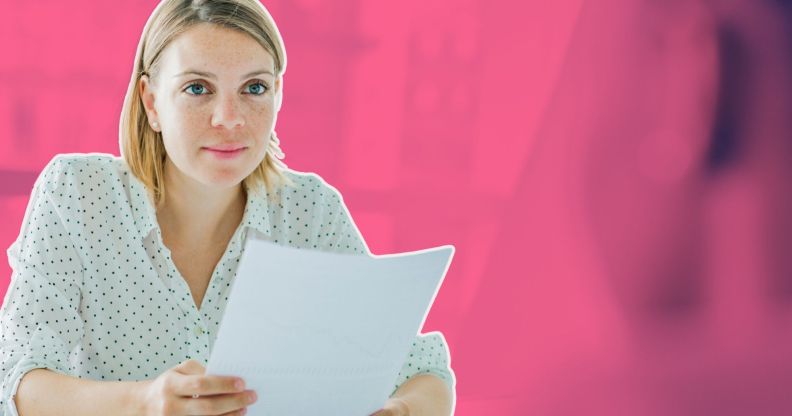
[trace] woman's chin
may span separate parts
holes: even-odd
[[[239,185],[248,175],[240,171],[218,170],[209,175],[205,175],[199,181],[208,187],[220,189],[228,189]]]
[[[234,164],[220,163],[201,163],[200,166],[194,166],[196,169],[195,176],[201,182],[208,186],[214,187],[225,188],[235,186],[242,182],[247,176],[255,170],[256,165],[240,161]]]

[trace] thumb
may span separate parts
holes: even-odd
[[[203,375],[205,372],[205,368],[198,360],[190,359],[183,362],[174,368],[176,372],[187,375]]]

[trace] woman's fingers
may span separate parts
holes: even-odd
[[[194,360],[187,360],[158,376],[153,382],[142,384],[144,390],[142,394],[146,399],[147,406],[147,413],[154,414],[215,416],[220,415],[240,415],[245,414],[245,408],[256,401],[255,393],[251,390],[246,391],[244,381],[238,377],[226,376],[205,376],[205,369],[202,364]]]
[[[256,397],[253,391],[249,390],[241,393],[227,394],[212,396],[202,396],[198,398],[184,398],[181,406],[185,414],[194,415],[217,415],[238,412],[256,401]]]
[[[174,387],[174,393],[178,395],[191,397],[195,395],[205,396],[244,392],[245,388],[244,381],[236,377],[223,376],[187,375],[183,375],[177,378]]]
[[[227,376],[205,376],[205,367],[196,360],[187,360],[174,368],[176,376],[172,378],[172,393],[180,397],[178,405],[183,414],[196,415],[241,415],[246,413],[245,407],[257,401],[256,393],[251,390],[245,390],[245,384],[243,380],[237,377]]]
[[[209,376],[205,375],[205,367],[199,362],[195,360],[186,360],[174,368],[176,376],[172,378],[170,385],[172,392],[177,395],[195,397],[193,396],[226,394],[233,393],[238,393],[244,391],[245,387],[244,381],[238,377],[226,376]]]
[[[371,415],[369,416],[401,416],[410,414],[407,404],[403,399],[391,397],[392,398],[387,399],[382,409],[379,410]]]
[[[244,408],[237,411],[234,411],[230,412],[220,415],[221,416],[242,416],[246,414],[248,409]]]

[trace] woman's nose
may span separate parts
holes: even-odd
[[[212,115],[212,119],[211,123],[213,127],[218,127],[222,126],[229,129],[233,129],[244,125],[244,120],[242,112],[240,108],[239,98],[233,95],[228,95],[226,96],[221,96],[216,104]]]

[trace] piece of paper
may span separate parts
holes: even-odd
[[[263,240],[248,239],[207,368],[207,374],[239,376],[246,380],[247,388],[257,391],[258,401],[247,408],[249,416],[319,415],[368,416],[381,408],[394,388],[396,378],[423,323],[449,266],[455,248],[449,245],[413,252],[375,256],[332,253],[287,247]]]

